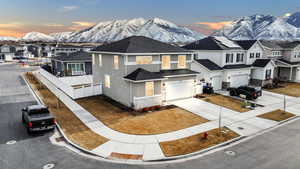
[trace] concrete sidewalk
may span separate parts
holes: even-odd
[[[111,153],[139,155],[143,156],[143,160],[145,161],[166,159],[160,147],[159,142],[176,140],[187,137],[217,128],[218,128],[218,116],[219,108],[217,108],[212,104],[205,104],[201,102],[194,100],[195,99],[179,101],[175,104],[181,105],[181,107],[197,115],[210,119],[212,121],[188,128],[173,132],[155,135],[134,135],[126,134],[110,129],[97,119],[90,113],[75,102],[63,92],[57,88],[37,71],[34,73],[38,79],[70,109],[85,125],[97,134],[98,134],[111,140],[92,150],[93,153],[102,157],[106,158],[110,157]],[[255,116],[281,108],[279,104],[243,113],[236,112],[228,109],[223,108],[224,114],[224,119],[222,120],[222,124],[243,136],[247,136],[270,127],[277,125],[278,123],[273,121],[262,119]],[[300,103],[299,99],[295,100],[287,105],[292,109],[295,104]]]

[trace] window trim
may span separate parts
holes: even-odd
[[[178,55],[178,61],[177,68],[180,69],[186,69],[187,67],[187,66],[186,62],[187,64],[186,59],[186,55]],[[180,63],[180,59],[181,57],[184,58],[183,61],[183,63]]]
[[[73,63],[67,63],[67,71],[72,71],[71,72],[72,77],[73,76],[78,75],[84,75],[86,71],[85,70],[85,63],[75,62]],[[71,66],[71,70],[69,69],[69,65],[75,65],[76,68],[76,65],[84,65],[82,66],[83,70],[81,71],[73,71]],[[78,73],[80,74],[77,74]]]

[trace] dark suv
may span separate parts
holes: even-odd
[[[22,109],[22,121],[27,130],[28,133],[31,133],[35,131],[39,131],[52,130],[54,129],[56,125],[54,116],[49,112],[48,108],[42,105],[31,105],[33,106],[29,106]]]
[[[242,98],[249,100],[254,100],[261,96],[262,96],[262,92],[260,87],[253,87],[245,86],[241,86],[237,88],[230,88],[228,89],[230,94],[230,96],[240,96]]]

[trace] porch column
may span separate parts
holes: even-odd
[[[290,69],[290,74],[289,79],[291,82],[292,78],[292,74],[293,70],[292,72],[293,68],[292,66]]]

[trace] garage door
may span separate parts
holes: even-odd
[[[186,81],[181,81],[165,82],[166,102],[167,101],[179,99],[188,98],[193,96],[193,80],[184,80]]]
[[[222,77],[220,76],[214,76],[216,77],[212,77],[212,86],[214,90],[221,90],[222,88]]]
[[[249,81],[248,76],[248,74],[242,74],[244,75],[239,75],[231,76],[231,80],[230,87],[238,87],[248,85]]]

